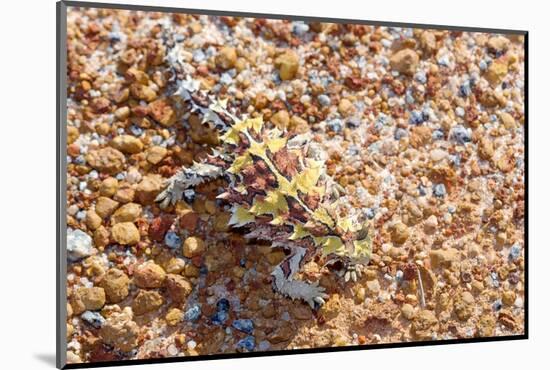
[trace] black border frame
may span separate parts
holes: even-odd
[[[57,178],[56,197],[57,204],[56,211],[56,299],[56,367],[60,369],[73,369],[133,365],[166,363],[273,356],[393,348],[507,341],[528,339],[529,328],[528,311],[529,301],[528,288],[529,284],[528,241],[528,182],[528,132],[529,128],[528,111],[529,74],[528,69],[528,30],[519,30],[410,23],[306,16],[200,9],[178,8],[172,7],[73,1],[62,0],[56,3],[56,43],[57,47],[56,62],[56,131],[57,135],[56,148],[56,174]],[[524,269],[524,333],[519,335],[422,341],[344,346],[242,353],[218,354],[178,357],[131,360],[110,361],[75,364],[66,364],[66,318],[67,310],[66,303],[66,187],[66,158],[64,154],[66,146],[66,53],[67,7],[96,8],[204,15],[252,17],[259,18],[299,20],[309,22],[315,21],[337,23],[348,23],[379,26],[418,28],[522,35],[524,39],[524,166]]]

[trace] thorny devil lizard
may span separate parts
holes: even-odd
[[[371,239],[368,235],[366,217],[360,212],[356,212],[347,205],[342,189],[326,172],[324,165],[325,151],[316,143],[312,142],[310,134],[291,135],[276,128],[268,128],[261,117],[256,118],[238,117],[230,112],[226,101],[215,100],[199,90],[199,82],[188,77],[174,80],[178,87],[173,97],[181,107],[202,116],[202,123],[213,126],[219,130],[221,146],[200,163],[194,162],[190,168],[182,168],[170,178],[156,200],[163,208],[183,198],[185,192],[204,182],[223,177],[230,183],[217,197],[227,203],[231,216],[228,224],[234,228],[244,228],[248,240],[262,240],[270,242],[272,247],[283,247],[289,255],[271,272],[274,290],[293,299],[302,299],[314,309],[323,305],[327,296],[325,289],[317,284],[298,280],[296,276],[302,266],[317,256],[321,256],[329,264],[339,263],[342,268],[338,270],[345,282],[357,280],[361,265],[368,264],[371,254]]]

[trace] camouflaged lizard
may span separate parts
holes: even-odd
[[[234,228],[243,228],[247,239],[270,241],[272,247],[281,247],[288,251],[288,255],[272,272],[274,290],[293,299],[301,299],[314,308],[320,307],[328,296],[318,282],[312,283],[298,280],[296,275],[305,263],[320,255],[330,264],[341,262],[340,272],[346,282],[350,280],[356,281],[360,271],[360,266],[369,262],[371,254],[371,241],[367,231],[366,218],[359,212],[355,213],[346,204],[342,189],[325,171],[323,151],[318,144],[313,142],[309,134],[291,135],[263,122],[262,118],[238,117],[229,111],[226,101],[216,101],[199,90],[199,83],[188,77],[178,81],[174,98],[201,116],[203,124],[212,125],[219,129],[221,146],[201,163],[194,162],[191,167],[183,168],[167,181],[166,186],[157,198],[162,208],[181,200],[185,192],[204,182],[223,177],[229,181],[229,187],[217,197],[226,202],[231,214],[229,225]]]

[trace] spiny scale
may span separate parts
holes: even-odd
[[[269,128],[262,118],[239,118],[228,110],[226,101],[213,100],[198,91],[198,85],[189,79],[179,82],[175,95],[201,116],[204,124],[211,124],[220,129],[220,147],[214,150],[214,154],[201,163],[194,163],[190,168],[183,168],[167,182],[167,186],[157,199],[163,207],[182,198],[183,191],[223,175],[231,180],[229,188],[217,197],[231,204],[231,216],[228,224],[235,228],[247,228],[247,238],[270,240],[273,247],[284,247],[291,251],[289,256],[277,266],[273,272],[275,290],[293,299],[302,299],[314,307],[322,305],[326,296],[322,287],[294,279],[303,264],[318,254],[330,261],[341,260],[346,268],[344,274],[345,280],[356,280],[360,271],[357,265],[368,263],[371,252],[371,243],[362,220],[355,215],[340,217],[337,205],[341,189],[325,171],[324,162],[312,157],[309,152],[310,135],[290,135],[275,128]]]

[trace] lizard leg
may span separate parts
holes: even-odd
[[[160,203],[163,208],[171,204],[175,204],[178,200],[182,199],[184,191],[194,187],[204,182],[220,177],[223,172],[220,167],[205,163],[195,163],[191,167],[187,168],[184,167],[173,176],[167,180],[165,188],[157,197],[155,201]]]
[[[293,249],[293,252],[278,265],[272,273],[274,290],[293,299],[300,299],[306,302],[314,309],[320,307],[326,302],[323,300],[329,296],[324,292],[324,288],[318,285],[318,282],[312,284],[302,281],[293,279],[295,275],[303,263],[306,253],[306,248],[297,247]]]

